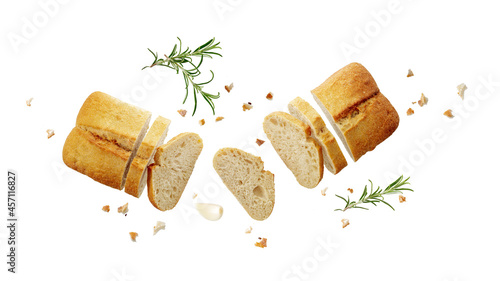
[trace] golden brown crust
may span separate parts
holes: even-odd
[[[374,79],[365,67],[358,63],[351,63],[333,74],[329,78],[316,88],[311,91],[323,104],[328,110],[335,121],[343,117],[348,114],[352,107],[363,102],[379,92],[379,89]]]
[[[101,183],[120,190],[120,186],[127,161],[130,155],[129,151],[125,150],[114,143],[105,140],[87,131],[82,130],[76,127],[68,135],[63,148],[63,161],[69,167]]]

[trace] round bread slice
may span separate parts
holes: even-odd
[[[192,133],[182,133],[158,148],[154,157],[155,163],[148,167],[148,179],[147,183],[148,189],[148,197],[153,206],[162,211],[170,210],[175,207],[181,196],[193,171],[196,162],[203,148],[203,142],[199,135]]]
[[[256,220],[265,220],[271,215],[275,201],[274,175],[271,172],[263,170],[264,164],[260,157],[255,156],[239,149],[233,148],[222,148],[216,152],[213,161],[214,168],[226,186],[237,199],[251,217]]]
[[[311,136],[311,128],[301,121],[287,113],[278,111],[272,113],[265,117],[263,124],[264,131],[276,151],[286,165],[296,178],[299,184],[307,188],[313,188],[317,186],[323,177],[324,164],[321,148]]]
[[[328,129],[324,121],[315,109],[306,101],[299,97],[297,97],[288,104],[288,108],[292,116],[295,117],[310,127],[312,132],[312,136],[322,148],[324,162],[327,169],[334,174],[340,172],[343,168],[347,166],[347,162],[334,136]]]

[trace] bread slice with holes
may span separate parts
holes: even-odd
[[[325,166],[328,170],[334,174],[340,172],[343,168],[347,166],[347,162],[333,134],[329,131],[320,115],[318,113],[308,102],[299,97],[297,97],[288,104],[288,108],[291,115],[295,117],[307,125],[311,128],[312,136],[322,148],[323,158]]]
[[[358,63],[351,63],[333,74],[324,82],[316,88],[311,91],[315,99],[327,117],[346,147],[351,157],[356,161],[367,152],[372,150],[390,136],[397,129],[399,122],[399,115],[389,101],[380,91],[374,79],[365,67]]]
[[[167,134],[171,121],[161,116],[158,116],[149,130],[139,148],[136,156],[132,162],[126,179],[125,188],[125,192],[138,198],[140,197],[147,183],[147,168],[154,160],[154,155],[159,145],[163,144]]]
[[[196,162],[203,148],[203,142],[199,135],[190,132],[180,134],[158,148],[155,154],[154,159],[155,163],[148,167],[148,178],[147,182],[149,199],[153,206],[162,211],[170,210],[176,206],[184,190],[193,171]]]
[[[260,157],[255,156],[242,150],[234,148],[222,148],[215,153],[213,160],[213,166],[225,185],[237,199],[251,217],[256,220],[265,220],[270,216],[274,208],[275,200],[274,175],[270,172],[264,170],[264,164]]]
[[[321,148],[311,136],[311,128],[298,119],[287,113],[278,111],[272,113],[265,117],[263,124],[264,131],[274,148],[285,164],[294,175],[299,184],[307,188],[313,188],[317,186],[323,177],[324,162]]]

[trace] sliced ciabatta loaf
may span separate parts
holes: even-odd
[[[162,211],[169,210],[175,207],[181,196],[193,171],[196,162],[203,148],[203,143],[201,138],[196,133],[181,133],[157,149],[154,157],[155,163],[148,167],[148,178],[147,182],[148,188],[148,197],[153,206]]]
[[[328,79],[315,89],[311,91],[315,99],[322,109],[346,147],[354,161],[356,161],[367,152],[372,150],[392,134],[397,129],[399,122],[399,117],[395,109],[387,99],[380,91],[375,81],[369,72],[360,63],[351,63],[333,74]]]
[[[286,165],[292,172],[300,185],[309,188],[313,188],[319,184],[323,176],[323,158],[321,148],[311,136],[311,128],[301,121],[287,113],[283,112],[274,112],[265,117],[263,124],[264,131],[276,151]]]
[[[275,201],[274,175],[270,172],[264,170],[264,164],[260,157],[255,156],[239,149],[233,148],[222,148],[216,152],[213,161],[213,166],[225,185],[237,199],[251,217],[257,220],[263,220],[267,218],[271,215]]]
[[[128,171],[140,145],[148,129],[151,116],[150,112],[122,101],[104,93],[100,92],[93,92],[86,100],[79,111],[76,122],[76,126],[82,129],[90,132],[104,139],[114,143],[124,149],[130,151],[130,156],[127,161],[121,183],[120,189],[123,189]]]
[[[130,151],[124,149],[119,146],[85,130],[75,127],[68,136],[63,147],[63,161],[69,167],[101,183],[117,189],[121,189],[121,184],[126,165],[130,155]]]
[[[308,102],[299,97],[297,97],[288,104],[288,108],[292,116],[293,116],[303,122],[311,128],[313,138],[319,143],[322,148],[323,158],[326,168],[335,175],[343,169],[343,168],[347,166],[347,162],[333,134],[329,131],[320,115],[318,113]]]
[[[154,154],[156,150],[165,140],[168,130],[171,121],[161,116],[159,116],[148,131],[137,152],[136,156],[133,160],[126,178],[125,188],[125,192],[138,198],[140,197],[147,183],[147,166],[153,162]]]

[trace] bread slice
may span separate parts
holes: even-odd
[[[265,117],[263,124],[264,131],[278,154],[286,165],[292,172],[301,186],[309,188],[313,188],[319,184],[323,176],[323,158],[321,148],[311,136],[311,128],[301,121],[287,113],[283,112],[274,112]]]
[[[130,156],[127,161],[121,183],[120,190],[124,187],[129,168],[148,129],[151,116],[151,113],[143,109],[121,101],[111,96],[101,92],[94,92],[86,99],[79,112],[77,117],[76,126],[82,129],[90,132],[106,140],[116,143],[116,145],[126,150],[130,151]]]
[[[136,156],[133,160],[126,178],[125,188],[125,192],[138,198],[140,197],[147,183],[147,168],[153,161],[154,153],[159,145],[163,144],[167,134],[169,125],[170,125],[171,121],[159,115],[147,133],[137,152]]]
[[[312,136],[322,148],[324,162],[327,169],[334,174],[340,172],[343,168],[347,166],[347,162],[335,138],[329,130],[321,117],[315,109],[306,101],[299,97],[297,97],[288,104],[288,108],[292,116],[295,117],[310,127],[312,132]]]
[[[226,186],[237,199],[251,217],[256,220],[265,220],[270,216],[274,208],[275,200],[274,176],[271,172],[263,170],[264,164],[261,158],[236,148],[222,148],[216,152],[213,161],[214,168]]]
[[[130,156],[130,151],[124,149],[112,142],[110,142],[88,131],[87,132],[75,126],[66,139],[63,149],[63,161],[69,167],[101,183],[117,189],[121,189],[121,184],[124,171],[128,160]]]
[[[387,99],[380,91],[375,81],[369,72],[360,63],[351,63],[335,73],[319,86],[311,91],[313,96],[320,106],[348,150],[351,157],[356,161],[367,152],[372,150],[392,134],[397,129],[399,122],[399,117],[395,109]]]
[[[155,164],[148,166],[148,178],[147,182],[148,188],[148,197],[153,206],[162,211],[169,210],[175,207],[181,196],[186,186],[194,168],[196,162],[203,148],[203,142],[199,135],[192,133],[181,133],[157,149],[154,158]]]

